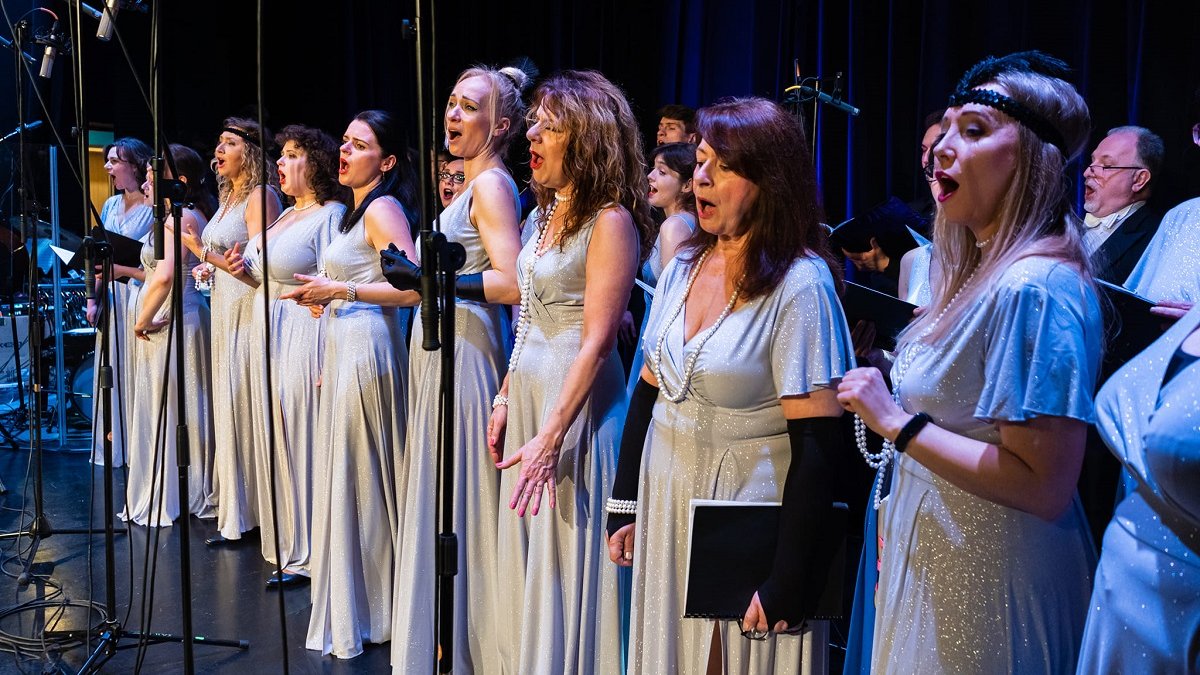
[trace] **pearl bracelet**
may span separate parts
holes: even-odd
[[[346,302],[356,302],[356,282],[348,282],[346,285]]]
[[[609,498],[606,503],[605,509],[608,514],[619,514],[636,515],[637,500],[624,500]]]
[[[509,399],[507,396],[497,393],[492,401],[492,409],[501,406],[509,406]]]

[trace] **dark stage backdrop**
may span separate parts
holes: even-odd
[[[792,60],[798,58],[802,75],[845,73],[844,95],[863,112],[852,121],[836,110],[819,110],[814,142],[828,217],[835,222],[892,194],[908,199],[926,189],[915,168],[920,120],[941,105],[963,69],[983,56],[1037,47],[1063,58],[1075,68],[1074,80],[1092,107],[1096,141],[1108,127],[1130,123],[1145,124],[1167,141],[1168,165],[1160,196],[1168,204],[1200,192],[1200,151],[1191,146],[1186,108],[1200,78],[1200,4],[1128,0],[1081,1],[1025,0],[985,3],[881,0],[737,1],[700,0],[557,2],[542,0],[507,2],[463,0],[436,4],[438,95],[425,115],[437,115],[455,73],[475,62],[499,63],[528,55],[545,72],[567,67],[599,69],[626,89],[646,134],[653,134],[655,109],[666,101],[699,106],[725,96],[757,95],[778,99],[792,80]],[[385,107],[415,121],[412,45],[400,36],[401,19],[412,15],[412,2],[358,1],[317,3],[268,0],[264,74],[268,125],[275,128],[294,121],[320,126],[338,137],[352,114],[367,107]],[[253,114],[255,99],[254,3],[249,0],[178,0],[164,3],[162,71],[167,134],[208,154],[224,115]],[[117,43],[85,42],[87,100],[93,126],[148,139],[151,120]],[[141,78],[148,76],[149,15],[127,12],[118,21]],[[73,123],[70,73],[64,58],[52,82],[43,83],[56,125],[66,133]],[[15,127],[11,57],[0,54],[0,129]],[[42,4],[66,15],[66,1],[4,0],[11,17]],[[85,17],[85,35],[93,34],[96,25]],[[42,117],[31,101],[28,115]]]

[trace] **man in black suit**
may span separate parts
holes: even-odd
[[[1163,214],[1148,204],[1153,179],[1161,169],[1165,151],[1162,139],[1148,129],[1135,126],[1122,126],[1110,130],[1091,155],[1091,162],[1084,171],[1085,187],[1084,205],[1085,217],[1084,243],[1090,253],[1096,275],[1103,280],[1119,285],[1127,278],[1156,231]]]

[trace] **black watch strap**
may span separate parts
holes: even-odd
[[[897,453],[901,453],[905,452],[906,446],[932,419],[930,415],[924,412],[918,412],[903,426],[893,443]]]

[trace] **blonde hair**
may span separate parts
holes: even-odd
[[[494,128],[500,119],[507,118],[510,123],[508,129],[501,136],[489,136],[487,147],[491,149],[497,157],[503,157],[511,141],[524,133],[526,107],[522,95],[535,75],[517,66],[507,66],[498,69],[484,65],[475,65],[463,71],[456,80],[456,84],[473,77],[483,77],[489,81],[490,87],[487,101],[490,125]]]
[[[216,176],[219,200],[223,204],[236,204],[246,199],[256,186],[264,184],[278,192],[278,173],[269,167],[264,177],[262,157],[255,150],[265,153],[272,141],[270,132],[264,128],[260,128],[256,121],[245,118],[232,117],[224,120],[223,127],[236,128],[261,141],[261,145],[256,145],[241,139],[247,148],[239,174],[246,177],[239,188],[235,180],[221,176],[216,170],[216,158],[211,159],[210,166]],[[268,155],[268,163],[272,168],[274,164]]]
[[[977,246],[975,236],[960,224],[948,222],[940,208],[934,221],[934,255],[942,273],[933,283],[933,299],[928,309],[900,335],[901,344],[912,342],[933,326],[925,341],[933,345],[949,335],[964,312],[995,287],[995,283],[1008,268],[1023,258],[1037,256],[1055,259],[1077,268],[1087,284],[1092,284],[1091,266],[1082,244],[1082,222],[1071,208],[1066,166],[1083,148],[1091,128],[1087,105],[1073,86],[1059,78],[1028,71],[998,72],[991,82],[1003,86],[1009,96],[1037,113],[1060,133],[1065,142],[1065,151],[1039,138],[1035,131],[998,111],[1002,118],[1017,126],[1017,158],[1013,177],[1001,200],[997,215],[998,228],[984,250]],[[963,288],[973,273],[971,287]],[[961,292],[953,306],[946,307]]]

